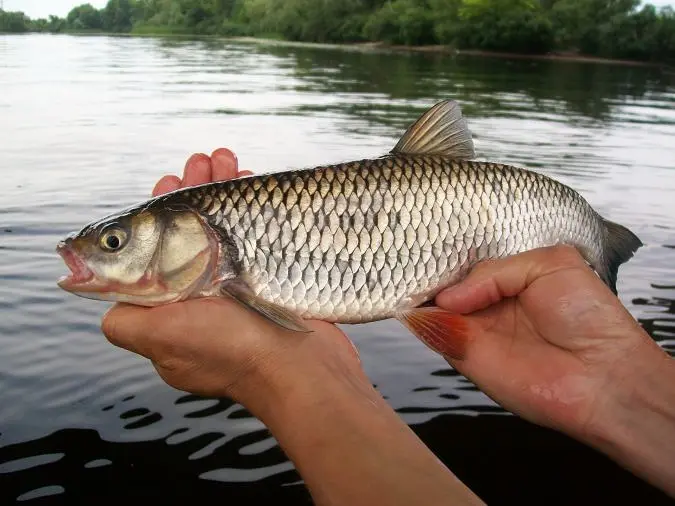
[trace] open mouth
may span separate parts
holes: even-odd
[[[57,283],[60,287],[67,290],[76,286],[86,283],[91,280],[94,276],[93,272],[89,269],[84,261],[67,242],[60,242],[56,249],[57,253],[62,257],[67,267],[70,269],[71,273],[59,279]]]

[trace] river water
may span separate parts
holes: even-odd
[[[281,170],[380,155],[392,148],[405,127],[430,105],[446,97],[460,100],[473,132],[479,158],[529,167],[553,176],[581,192],[600,213],[633,229],[646,245],[620,271],[618,287],[622,302],[666,350],[675,348],[675,77],[651,69],[594,64],[459,57],[220,41],[51,35],[0,36],[0,473],[0,504],[24,500],[71,504],[111,498],[173,504],[201,496],[232,504],[264,498],[299,503],[308,500],[296,473],[264,426],[229,399],[200,399],[165,386],[147,360],[109,345],[98,328],[107,304],[77,298],[58,289],[54,282],[66,270],[53,248],[60,238],[89,220],[147,197],[155,181],[165,173],[179,173],[188,155],[226,146],[237,152],[242,167],[256,171]],[[360,349],[366,371],[387,399],[449,466],[491,503],[513,500],[554,504],[593,498],[596,504],[631,496],[663,503],[666,498],[595,453],[566,438],[511,417],[392,320],[345,329]]]

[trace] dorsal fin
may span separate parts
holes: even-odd
[[[472,138],[466,121],[463,117],[458,103],[452,100],[447,100],[438,103],[422,115],[405,133],[391,152],[395,154],[432,154],[448,156],[454,159],[474,159],[475,153]]]

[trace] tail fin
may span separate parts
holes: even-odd
[[[619,266],[629,260],[634,254],[643,244],[639,238],[627,228],[616,223],[607,220],[603,220],[605,227],[605,257],[604,272],[600,273],[603,280],[616,295],[617,293],[616,284]]]

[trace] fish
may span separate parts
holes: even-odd
[[[511,165],[477,160],[472,135],[458,102],[445,99],[431,107],[408,128],[391,151],[376,157],[315,167],[272,172],[183,188],[148,200],[90,223],[59,242],[56,249],[71,272],[57,282],[62,289],[82,297],[151,307],[201,297],[229,297],[278,326],[291,331],[308,332],[305,320],[316,319],[334,323],[355,324],[395,318],[433,349],[460,358],[466,350],[467,329],[462,317],[432,305],[432,300],[442,290],[462,281],[479,262],[506,257],[537,248],[562,244],[573,246],[615,295],[618,270],[644,244],[630,229],[602,217],[578,192],[544,174]]]

